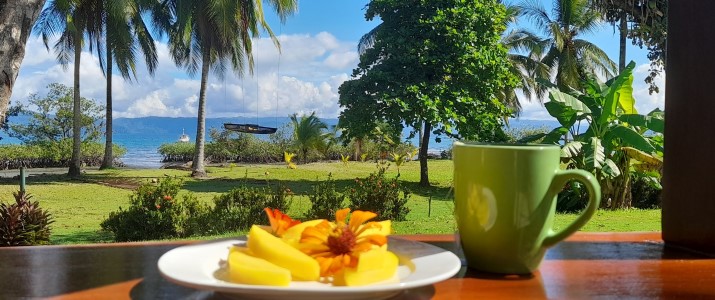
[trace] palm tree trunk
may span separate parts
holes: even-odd
[[[622,10],[620,18],[620,27],[619,25],[620,33],[620,39],[619,62],[619,73],[625,69],[626,63],[626,49],[627,27],[627,16],[624,10],[623,12]]]
[[[72,154],[68,174],[69,177],[79,177],[81,174],[81,116],[80,97],[80,63],[82,43],[81,38],[81,31],[76,30],[74,38],[74,76],[73,105],[73,139]]]
[[[197,130],[196,137],[196,142],[194,158],[192,164],[192,177],[206,177],[206,173],[204,165],[204,161],[205,153],[204,155],[205,143],[205,117],[206,95],[206,89],[208,78],[210,59],[210,54],[208,49],[202,49],[203,52],[202,57],[202,61],[201,82],[199,99],[198,110]]]
[[[423,187],[429,187],[430,185],[428,175],[428,169],[427,160],[429,140],[430,138],[431,124],[428,122],[423,122],[424,125],[422,129],[423,131],[421,138],[419,154],[420,166],[420,181],[419,185]]]
[[[107,64],[106,87],[106,119],[105,142],[105,146],[104,157],[100,169],[113,168],[113,144],[112,135],[113,137],[112,126],[113,121],[112,112],[112,57],[113,59],[111,47],[109,47],[109,42],[107,42],[106,57]]]

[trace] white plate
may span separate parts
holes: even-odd
[[[237,284],[223,280],[227,271],[224,267],[230,246],[237,244],[245,244],[245,240],[231,239],[178,247],[165,253],[158,261],[158,267],[162,275],[169,281],[177,284],[194,288],[238,295],[244,297],[272,299],[279,297],[288,297],[292,300],[303,298],[308,299],[360,299],[365,298],[374,299],[391,297],[404,290],[428,285],[450,278],[461,269],[460,259],[451,252],[429,244],[389,237],[388,249],[398,255],[400,261],[396,276],[392,280],[367,286],[353,287],[333,286],[329,284],[316,282],[293,282],[287,287],[283,287]]]

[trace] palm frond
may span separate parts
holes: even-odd
[[[517,6],[523,16],[535,23],[536,27],[544,32],[548,32],[550,24],[554,23],[540,1],[536,0],[526,0],[521,3]]]

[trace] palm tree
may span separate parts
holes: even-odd
[[[112,126],[113,122],[112,111],[112,73],[113,65],[116,64],[123,78],[130,80],[132,75],[136,78],[136,53],[138,49],[143,53],[148,71],[153,75],[157,65],[157,54],[154,42],[142,17],[141,13],[152,4],[150,0],[84,0],[82,5],[88,5],[93,9],[92,16],[87,22],[93,22],[92,26],[87,26],[88,34],[91,38],[89,42],[90,50],[94,48],[98,54],[100,65],[106,76],[106,113],[105,148],[104,157],[100,169],[112,168],[113,164]],[[162,16],[161,11],[153,10],[153,16],[157,17]]]
[[[252,74],[253,67],[252,38],[259,37],[259,29],[265,30],[273,40],[277,48],[280,44],[264,19],[262,0],[210,0],[200,1],[178,0],[166,0],[175,20],[174,26],[168,29],[171,55],[176,63],[185,68],[190,75],[195,75],[200,69],[201,81],[199,94],[198,115],[195,152],[192,168],[192,177],[206,177],[204,162],[206,88],[209,70],[213,70],[215,74],[222,78],[229,62],[238,75],[242,77],[246,64]],[[269,3],[283,22],[291,14],[297,10],[297,0],[268,0]]]
[[[290,115],[290,119],[293,125],[294,133],[294,140],[303,156],[302,156],[304,163],[308,162],[307,154],[309,150],[317,147],[324,140],[323,129],[327,129],[327,125],[315,116],[315,112],[313,112],[308,116],[304,115],[298,120],[297,114]]]
[[[556,85],[560,88],[568,88],[581,89],[581,80],[591,74],[601,74],[607,77],[612,77],[616,69],[615,63],[609,58],[605,52],[594,44],[577,37],[583,33],[590,33],[597,29],[601,21],[600,13],[590,8],[589,0],[554,0],[553,9],[553,14],[549,14],[537,0],[523,2],[519,7],[522,14],[533,21],[537,28],[546,35],[541,62],[550,68],[555,78]]]
[[[73,139],[72,154],[68,174],[71,177],[77,177],[81,175],[81,135],[80,81],[80,61],[83,42],[84,32],[86,28],[87,12],[87,6],[83,6],[82,3],[76,0],[56,0],[51,2],[43,9],[33,30],[40,34],[49,52],[49,38],[59,34],[59,38],[53,47],[58,61],[65,69],[73,56],[74,60],[73,125]]]
[[[549,68],[543,63],[540,60],[544,46],[544,40],[528,30],[520,28],[516,28],[509,31],[503,36],[501,42],[509,53],[508,57],[511,64],[510,69],[513,74],[519,79],[520,85],[517,89],[507,89],[500,91],[497,97],[502,103],[513,110],[516,115],[519,115],[521,108],[521,104],[516,92],[520,89],[527,100],[531,101],[534,95],[539,100],[543,99],[546,89],[543,85],[539,84],[538,79],[549,79]],[[506,5],[506,13],[505,24],[508,28],[517,23],[518,18],[521,13],[520,7],[512,5]]]

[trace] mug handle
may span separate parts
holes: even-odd
[[[601,197],[601,191],[600,186],[592,173],[583,170],[573,169],[568,170],[558,170],[553,179],[549,189],[551,192],[546,196],[552,199],[557,193],[562,190],[564,185],[571,180],[576,180],[584,184],[587,188],[589,196],[589,201],[587,206],[581,214],[570,224],[562,230],[555,232],[551,230],[541,244],[544,247],[550,247],[561,241],[581,228],[590,219],[597,209],[600,203]]]

